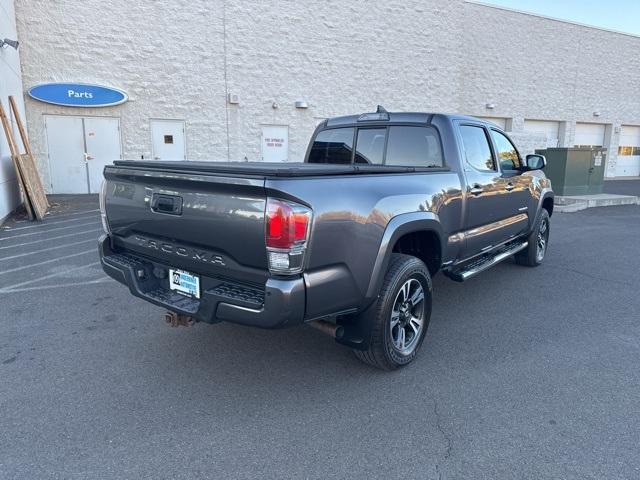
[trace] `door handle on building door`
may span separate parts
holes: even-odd
[[[84,161],[87,162],[94,159],[95,158],[89,155],[89,154],[85,152],[84,155]]]

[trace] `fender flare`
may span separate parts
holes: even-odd
[[[543,208],[543,204],[546,199],[550,198],[554,200],[555,196],[554,192],[549,188],[544,188],[541,192],[540,198],[539,198],[537,207],[536,214],[531,225],[532,230],[534,228],[538,220],[540,214]]]
[[[445,236],[438,215],[432,212],[412,212],[398,215],[392,218],[387,225],[383,234],[369,284],[366,293],[366,299],[370,301],[376,297],[382,286],[384,278],[391,256],[393,247],[398,239],[404,235],[410,233],[425,231],[434,232],[440,241],[440,249],[441,255],[445,255]]]

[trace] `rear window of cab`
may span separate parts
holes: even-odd
[[[381,127],[346,127],[324,130],[318,133],[312,145],[307,162],[310,163],[386,165],[418,167],[442,167],[444,164],[441,146],[437,131],[433,127],[396,125]]]

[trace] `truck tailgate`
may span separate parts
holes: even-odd
[[[197,174],[186,172],[175,172],[132,166],[110,166],[105,169],[106,182],[104,191],[107,216],[115,247],[135,252],[178,268],[215,276],[230,277],[253,283],[262,283],[267,275],[264,216],[266,199],[265,180],[262,176]]]

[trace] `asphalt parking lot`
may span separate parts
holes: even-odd
[[[0,479],[269,478],[640,479],[640,206],[611,207],[553,216],[550,249],[544,265],[533,270],[507,262],[462,285],[436,276],[433,316],[422,353],[413,365],[393,373],[382,373],[356,361],[351,352],[310,327],[279,331],[265,331],[226,324],[171,329],[162,321],[163,310],[131,296],[125,288],[105,276],[97,264],[96,241],[101,230],[96,197],[57,197],[55,211],[42,224],[9,221],[0,231]]]

